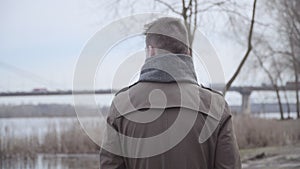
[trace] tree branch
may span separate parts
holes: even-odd
[[[167,7],[173,12],[179,15],[181,15],[181,12],[176,11],[171,5],[161,0],[155,0],[158,2],[166,6]]]
[[[198,13],[205,12],[212,8],[216,6],[220,6],[224,4],[226,2],[224,1],[220,2],[213,3],[205,8],[201,9],[199,9],[196,11],[194,12]]]
[[[227,83],[223,92],[224,96],[225,95],[227,90],[229,89],[236,78],[240,72],[251,51],[252,49],[252,37],[253,31],[255,20],[256,4],[257,0],[254,0],[253,5],[252,13],[252,17],[249,31],[248,38],[248,47],[244,55],[242,60],[239,65],[237,69],[231,78]]]

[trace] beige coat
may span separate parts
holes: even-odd
[[[120,91],[114,99],[107,121],[109,126],[116,130],[119,134],[111,137],[107,136],[107,144],[121,151],[112,153],[104,148],[100,150],[100,157],[101,169],[207,169],[240,169],[241,167],[239,152],[232,124],[232,117],[229,108],[222,95],[216,92],[193,83],[186,82],[176,83],[142,82],[142,81]],[[170,132],[154,142],[147,143],[142,139],[156,136],[163,133],[170,128]],[[122,136],[141,138],[136,142],[131,141]],[[155,118],[151,121],[147,121],[147,118]],[[147,117],[150,113],[154,116]],[[180,116],[181,120],[177,120]],[[160,92],[164,93],[162,96]],[[142,120],[142,122],[137,121]]]

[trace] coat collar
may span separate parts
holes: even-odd
[[[139,80],[141,82],[158,82],[162,83],[179,82],[187,82],[195,84],[198,84],[193,62],[192,57],[187,55],[181,54],[166,54],[162,55],[159,55],[152,57],[146,59],[145,63],[142,68]]]

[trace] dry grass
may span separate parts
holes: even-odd
[[[65,130],[60,134],[56,131],[55,130],[46,134],[44,143],[40,146],[39,151],[39,152],[46,153],[44,152],[51,153],[93,153],[97,152],[99,148],[98,147],[88,136],[79,125],[74,125],[73,127],[66,130]]]
[[[48,153],[98,153],[99,148],[86,134],[76,120],[75,122],[64,124],[60,131],[55,130],[57,129],[53,124],[49,124],[47,133],[43,137],[42,142],[37,135],[31,135],[23,138],[12,135],[7,135],[4,137],[0,137],[0,156],[4,155],[23,154]],[[262,119],[244,116],[234,116],[234,126],[239,146],[241,149],[258,147],[275,146],[279,146],[291,144],[300,143],[300,120],[289,120],[283,121]],[[95,123],[89,127],[92,127],[97,133],[101,126]]]
[[[300,120],[289,120],[281,121],[277,120],[265,119],[258,118],[246,116],[234,116],[234,127],[237,139],[240,149],[249,148],[259,147],[274,146],[279,146],[300,143]]]
[[[64,126],[61,131],[57,131],[55,126],[53,124],[49,124],[47,133],[43,137],[41,142],[37,135],[30,135],[30,137],[16,137],[12,135],[11,136],[7,135],[6,137],[0,137],[0,146],[1,144],[0,152],[0,156],[5,155],[7,156],[21,154],[25,154],[48,153],[97,153],[99,150],[99,146],[93,142],[83,130],[77,122],[72,124],[72,126]]]

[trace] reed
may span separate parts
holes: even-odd
[[[269,146],[280,146],[299,143],[300,141],[300,120],[283,120],[285,121],[270,119],[264,119],[247,116],[239,115],[234,117],[234,128],[236,135],[239,147],[242,149],[247,148],[264,147]]]
[[[99,153],[99,146],[91,140],[81,127],[76,119],[74,121],[66,123],[61,122],[59,130],[56,123],[52,123],[48,124],[47,131],[44,135],[41,136],[34,132],[28,136],[24,137],[19,137],[14,134],[12,125],[12,129],[6,128],[6,133],[0,136],[0,146],[1,144],[0,152],[1,156],[7,156],[17,154],[55,153]],[[273,146],[280,146],[299,143],[300,141],[300,120],[289,120],[283,121],[264,119],[239,115],[241,116],[234,116],[233,124],[237,139],[240,149]],[[99,133],[100,138],[99,128],[104,126],[95,122],[90,122],[89,130],[95,133]]]

